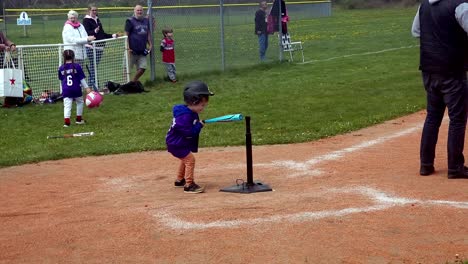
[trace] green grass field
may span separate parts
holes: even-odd
[[[165,149],[164,137],[171,122],[171,109],[174,104],[182,103],[183,84],[193,79],[205,80],[215,93],[202,117],[206,118],[232,113],[242,113],[252,117],[252,137],[254,145],[305,142],[352,131],[423,109],[425,105],[425,98],[418,67],[418,41],[410,36],[410,28],[416,8],[372,10],[332,10],[334,16],[291,22],[290,29],[296,39],[304,40],[306,60],[315,60],[305,65],[276,62],[275,36],[271,36],[270,63],[258,65],[256,40],[249,35],[253,25],[232,25],[226,32],[227,38],[237,39],[229,43],[243,43],[243,38],[250,40],[246,43],[227,50],[227,57],[239,61],[238,65],[221,74],[208,68],[191,71],[187,69],[200,58],[206,58],[210,53],[209,49],[199,48],[197,55],[184,50],[184,33],[184,29],[176,30],[178,63],[180,82],[174,85],[158,81],[145,86],[152,92],[144,94],[122,96],[106,95],[101,109],[85,109],[84,117],[89,123],[84,126],[72,125],[69,129],[62,128],[63,118],[63,107],[61,103],[50,105],[29,105],[21,108],[0,109],[0,128],[1,138],[0,167],[9,166],[40,161],[73,157]],[[202,132],[200,146],[220,146],[243,145],[245,138],[245,127],[243,122],[206,125]],[[46,136],[89,131],[95,131],[95,137],[47,140]],[[192,34],[204,34],[205,30],[188,27]],[[9,36],[13,39],[21,37]]]

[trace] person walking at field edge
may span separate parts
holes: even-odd
[[[90,36],[94,36],[96,40],[100,40],[114,38],[118,37],[118,33],[110,34],[106,33],[100,20],[97,15],[98,9],[93,3],[88,6],[88,13],[83,19],[82,23],[89,37]],[[88,67],[89,75],[89,85],[97,92],[97,87],[95,84],[95,68],[99,63],[103,55],[105,45],[104,41],[99,43],[96,43],[95,47],[91,46],[86,48],[86,52],[89,62],[89,69]],[[94,65],[94,52],[96,55],[96,60]]]
[[[171,83],[176,83],[177,81],[176,77],[175,56],[175,46],[173,36],[173,30],[170,28],[166,28],[162,30],[163,38],[160,45],[160,50],[162,53],[162,61],[166,68],[167,75],[166,80],[173,82]]]
[[[447,147],[448,165],[448,179],[463,178],[468,178],[468,168],[463,165],[465,160],[463,155],[468,105],[468,90],[466,72],[468,68],[468,0],[423,0],[414,19],[412,27],[412,35],[420,38],[420,69],[422,73],[422,77],[427,96],[427,113],[422,133],[420,149],[420,175],[425,176],[430,175],[435,172],[434,165],[435,153],[439,129],[444,116],[445,108],[448,108],[449,124]]]
[[[256,11],[255,16],[255,33],[258,37],[259,49],[260,59],[261,61],[265,61],[265,54],[268,47],[268,43],[267,22],[267,1],[263,0],[259,2],[259,4],[260,8]]]
[[[146,56],[148,55],[152,48],[149,26],[149,19],[143,15],[143,7],[140,5],[136,5],[134,9],[134,16],[126,20],[125,29],[126,35],[128,36],[129,56],[131,59],[131,66],[136,65],[137,70],[135,75],[132,80],[132,82],[138,82],[139,78],[143,75],[147,66],[147,61]]]
[[[184,89],[183,95],[185,103],[184,105],[175,105],[173,108],[173,117],[172,124],[166,136],[167,150],[175,157],[180,159],[180,163],[175,183],[174,184],[175,187],[183,187],[185,193],[200,193],[204,191],[204,188],[195,183],[194,178],[195,158],[193,154],[198,152],[198,147],[199,135],[204,124],[200,119],[199,115],[208,104],[209,96],[215,95],[209,89],[207,85],[200,81],[194,81],[187,84]]]
[[[85,44],[89,46],[88,42],[95,40],[95,36],[88,36],[84,27],[78,20],[78,14],[75,10],[70,10],[67,15],[68,19],[65,23],[63,29],[62,33],[63,43],[68,45],[64,46],[64,50],[73,50],[75,55],[75,62],[81,65],[83,65],[84,60],[86,59],[86,55]]]

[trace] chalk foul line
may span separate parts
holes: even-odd
[[[387,52],[399,50],[403,49],[407,49],[412,48],[419,47],[419,45],[412,45],[408,46],[404,46],[395,48],[391,48],[377,51],[368,52],[351,54],[334,57],[327,58],[325,59],[315,60],[305,61],[307,62],[295,63],[298,64],[308,64],[312,63],[329,61],[333,60],[340,59],[357,56],[362,56],[378,54]]]
[[[358,144],[339,150],[316,157],[310,159],[304,162],[297,161],[293,160],[279,160],[273,161],[269,163],[262,163],[254,164],[255,166],[272,167],[278,167],[288,169],[288,174],[286,177],[315,176],[320,175],[322,171],[312,168],[317,164],[328,161],[334,161],[340,159],[345,156],[345,155],[371,147],[399,137],[407,135],[421,129],[422,125],[418,124],[417,126],[412,127],[402,130],[390,135],[384,136],[371,140],[362,142]]]
[[[358,194],[367,197],[376,204],[363,207],[352,207],[336,210],[310,211],[299,212],[292,214],[276,215],[260,218],[253,218],[233,220],[221,220],[209,222],[194,222],[185,220],[172,214],[169,210],[165,209],[157,212],[152,215],[169,228],[177,230],[183,229],[186,230],[199,230],[213,228],[235,228],[240,226],[264,224],[265,223],[290,222],[301,222],[318,220],[328,218],[344,217],[349,215],[368,212],[380,211],[399,206],[404,206],[410,204],[417,204],[425,206],[442,206],[463,209],[468,209],[468,202],[458,201],[434,200],[423,200],[393,196],[382,191],[368,187],[353,187],[349,188],[330,189],[323,194],[331,193],[338,194]]]

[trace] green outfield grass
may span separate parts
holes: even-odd
[[[215,93],[201,118],[206,118],[232,113],[242,113],[252,117],[252,137],[254,145],[267,144],[279,144],[310,141],[352,131],[423,109],[425,105],[425,97],[418,69],[418,42],[410,36],[410,30],[415,8],[401,9],[334,11],[332,17],[295,21],[290,28],[296,38],[304,40],[306,60],[317,60],[304,65],[274,62],[277,50],[272,40],[269,56],[272,63],[257,65],[257,46],[250,33],[252,25],[232,25],[226,30],[227,38],[234,38],[227,51],[227,59],[235,57],[244,62],[222,74],[207,69],[187,70],[191,60],[206,58],[211,50],[201,47],[195,55],[185,51],[182,44],[177,45],[178,67],[181,81],[175,85],[161,82],[147,83],[146,87],[151,93],[122,96],[107,95],[101,108],[92,110],[86,109],[84,115],[88,122],[85,126],[72,125],[69,129],[62,128],[63,116],[63,107],[61,103],[50,105],[31,105],[14,109],[0,109],[0,146],[0,166],[10,166],[33,162],[83,156],[166,149],[164,138],[171,121],[171,109],[174,104],[182,102],[183,85],[190,80],[199,79],[206,81]],[[234,123],[209,124],[202,130],[200,146],[221,146],[244,145],[245,127],[243,121]],[[95,137],[47,140],[47,135],[94,131]],[[194,27],[176,30],[177,41],[184,43],[184,30],[195,31]],[[204,34],[204,27],[192,34]],[[380,53],[364,54],[377,51],[385,51]],[[242,45],[244,40],[251,44]]]

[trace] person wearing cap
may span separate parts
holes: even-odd
[[[85,45],[92,41],[96,39],[95,36],[88,36],[88,35],[84,27],[78,20],[78,14],[75,10],[70,10],[67,15],[68,19],[65,23],[62,32],[63,44],[69,44],[64,46],[64,50],[70,49],[74,51],[75,57],[75,62],[83,66],[83,63],[86,58],[86,52]]]
[[[198,152],[199,135],[204,125],[203,121],[199,119],[199,114],[203,111],[208,104],[209,97],[214,95],[203,81],[192,81],[185,86],[183,94],[185,104],[179,104],[174,106],[172,110],[173,114],[172,124],[166,136],[166,141],[167,149],[172,155],[180,160],[179,167],[174,185],[176,187],[183,187],[185,193],[200,193],[204,191],[204,188],[195,183],[194,179],[195,159],[193,153]]]

